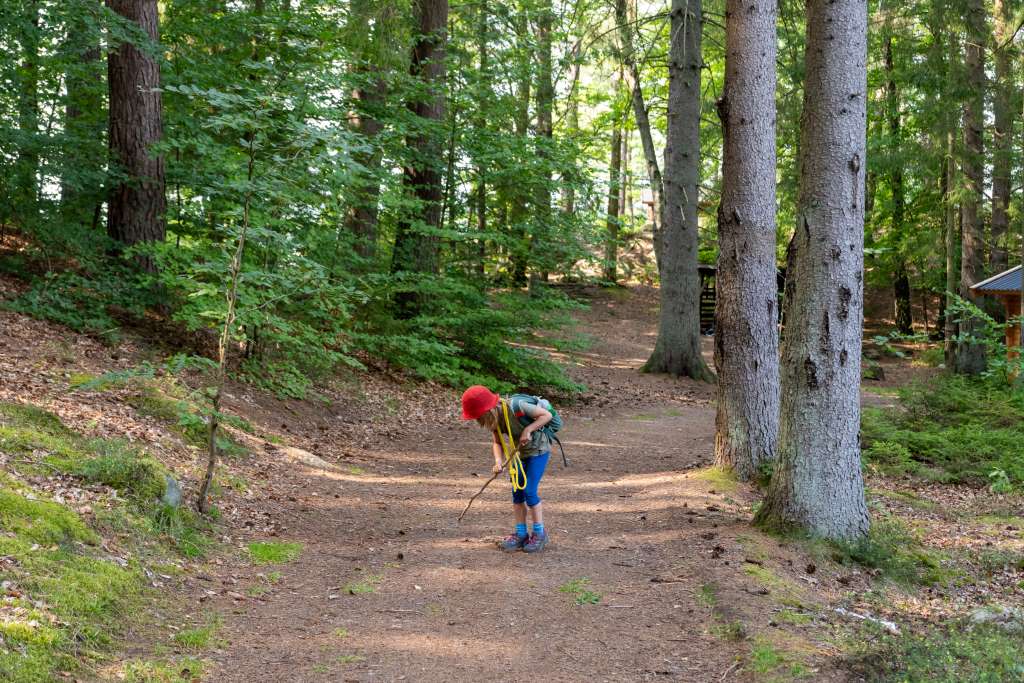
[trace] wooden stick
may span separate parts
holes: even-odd
[[[517,446],[502,465],[502,469],[498,472],[493,474],[491,478],[487,480],[477,493],[472,496],[469,500],[466,507],[456,520],[459,524],[469,510],[475,499],[481,495],[484,491],[501,473],[512,459],[518,455],[519,447]]]

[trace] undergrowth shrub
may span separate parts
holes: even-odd
[[[960,621],[937,626],[930,626],[920,631],[907,630],[899,635],[892,635],[868,625],[866,629],[877,631],[872,638],[858,638],[859,650],[853,657],[852,668],[866,680],[890,683],[919,682],[940,683],[999,683],[1024,680],[1024,651],[1021,647],[1021,636],[990,625],[976,625]]]
[[[1014,389],[995,379],[975,379],[958,376],[945,376],[930,381],[928,385],[917,384],[899,389],[900,406],[893,408],[866,408],[863,413],[862,432],[865,460],[869,465],[891,474],[912,474],[943,482],[964,482],[988,486],[992,471],[1001,470],[1012,487],[1019,488],[1024,484],[1024,391]]]
[[[920,540],[904,522],[892,515],[873,519],[868,535],[856,541],[845,542],[839,541],[831,542],[833,559],[844,564],[854,563],[877,570],[888,579],[903,585],[926,585],[945,584],[954,577],[952,571],[943,564],[943,557],[925,547]]]
[[[532,294],[517,291],[491,292],[456,278],[403,278],[378,278],[375,301],[391,301],[400,294],[413,294],[419,303],[418,311],[409,318],[394,315],[392,307],[379,304],[364,309],[354,341],[360,348],[393,364],[409,369],[420,377],[453,385],[484,384],[500,392],[521,388],[539,392],[574,393],[582,388],[567,378],[562,367],[551,359],[547,348],[566,348],[574,345],[574,340],[540,337],[537,330],[559,331],[569,324],[568,312],[581,306],[563,294],[543,289]]]

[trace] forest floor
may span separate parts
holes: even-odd
[[[590,308],[577,314],[579,331],[591,340],[588,350],[563,356],[572,376],[590,389],[563,410],[568,469],[554,453],[541,487],[551,542],[541,555],[502,554],[494,543],[511,529],[508,483],[498,479],[459,524],[456,520],[469,498],[490,475],[489,435],[459,420],[457,391],[373,372],[339,379],[321,401],[276,400],[241,384],[229,387],[228,409],[253,427],[234,435],[249,453],[230,457],[219,472],[217,544],[203,559],[183,561],[156,583],[162,595],[132,619],[119,656],[93,671],[96,678],[124,678],[126,662],[168,661],[171,680],[231,681],[478,681],[530,679],[549,681],[647,681],[860,680],[849,668],[849,639],[866,638],[863,621],[834,610],[892,618],[901,608],[942,617],[952,609],[949,594],[902,590],[898,605],[876,586],[876,571],[834,562],[803,543],[767,536],[749,526],[758,493],[710,468],[714,434],[713,386],[637,373],[655,341],[657,299],[654,290],[589,290]],[[137,384],[101,391],[67,391],[74,378],[127,368],[159,352],[129,338],[112,347],[9,312],[0,312],[0,400],[38,404],[84,435],[128,437],[159,457],[193,490],[204,457],[138,398],[147,392]],[[931,488],[875,479],[870,481],[874,509],[947,521],[967,543],[1003,541],[1020,551],[1020,535],[971,527],[955,509],[977,508],[984,494],[961,488]],[[884,405],[892,401],[886,391],[930,370],[893,363],[866,401]]]

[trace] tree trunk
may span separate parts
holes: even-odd
[[[37,217],[39,158],[39,131],[40,109],[39,97],[40,21],[40,3],[36,0],[25,2],[26,15],[21,23],[19,35],[22,51],[20,68],[16,69],[18,94],[17,98],[18,130],[21,136],[14,176],[15,193],[13,199],[13,212],[23,227],[34,227]]]
[[[984,47],[986,40],[986,18],[984,4],[979,0],[971,0],[967,9],[968,37],[965,46],[967,81],[970,92],[964,108],[963,122],[965,153],[962,169],[969,185],[961,206],[962,233],[961,280],[961,295],[971,303],[980,304],[980,299],[973,294],[969,287],[982,280],[984,269],[984,253],[983,232],[979,210],[984,190],[984,172],[983,141],[985,80]],[[957,346],[956,372],[973,375],[981,373],[986,367],[985,351],[981,344],[964,341]],[[980,334],[981,324],[975,317],[969,316],[960,322],[961,335],[970,337]]]
[[[1008,244],[1011,159],[1011,139],[1014,122],[1015,109],[1012,104],[1017,88],[1012,77],[1013,46],[1010,41],[1012,30],[1008,0],[994,0],[993,8],[995,32],[994,60],[995,64],[995,81],[993,92],[994,131],[993,136],[991,231],[990,235],[991,249],[989,261],[991,273],[998,273],[1008,269]]]
[[[404,169],[403,186],[414,199],[415,210],[404,212],[397,225],[391,272],[437,274],[439,266],[439,237],[430,232],[440,230],[444,198],[441,167],[444,157],[438,124],[445,119],[446,101],[444,94],[448,7],[448,0],[416,0],[414,4],[417,20],[417,34],[412,53],[410,72],[413,78],[422,82],[427,92],[408,105],[413,114],[423,120],[423,127],[406,138],[411,158]],[[408,307],[413,301],[407,297],[400,303]]]
[[[867,4],[861,0],[808,0],[807,9],[806,71],[799,157],[800,179],[796,229],[789,248],[785,300],[786,329],[782,345],[780,426],[777,465],[757,520],[771,528],[796,527],[830,539],[855,539],[867,534],[869,522],[860,463],[860,378],[863,307],[863,226],[866,110]]]
[[[369,150],[357,152],[355,161],[366,169],[355,184],[354,195],[346,220],[347,228],[356,239],[356,253],[364,259],[375,258],[376,249],[380,186],[379,173],[383,155],[375,140],[383,126],[374,113],[382,106],[386,92],[386,83],[378,76],[364,88],[359,88],[352,94],[357,106],[352,118],[352,131],[365,138],[365,144],[369,146]]]
[[[893,278],[894,284],[894,314],[897,330],[904,334],[912,334],[912,321],[911,290],[902,244],[905,209],[905,195],[901,153],[902,143],[901,118],[899,107],[899,93],[895,82],[892,28],[892,12],[886,12],[885,21],[884,59],[886,78],[886,116],[890,135],[889,150],[895,158],[895,163],[891,163],[889,178],[892,196],[892,216],[891,229],[896,241],[895,266]]]
[[[73,223],[88,224],[99,198],[94,191],[100,183],[86,189],[81,179],[83,169],[91,169],[97,178],[102,171],[102,154],[95,146],[105,141],[96,139],[101,121],[99,114],[103,108],[101,87],[99,35],[77,16],[70,26],[64,46],[69,62],[65,76],[66,89],[64,130],[66,141],[63,155],[65,168],[61,181],[61,211],[65,219]]]
[[[573,69],[573,75],[568,96],[566,118],[566,136],[574,140],[579,133],[579,97],[578,92],[581,67],[581,61],[579,55],[579,42],[572,51]],[[575,212],[575,178],[567,178],[563,172],[562,205],[562,213],[568,216],[573,216]],[[569,167],[573,172],[575,167]]]
[[[778,427],[779,393],[776,239],[776,176],[775,113],[776,0],[726,0],[726,63],[724,93],[717,106],[723,132],[722,196],[718,211],[719,257],[716,276],[715,363],[718,379],[715,452],[716,464],[733,470],[742,481],[756,478],[762,465],[774,460]]]
[[[626,0],[616,0],[616,19],[619,28],[621,48],[621,59],[626,68],[627,83],[630,90],[635,122],[641,140],[653,202],[653,235],[654,247],[660,270],[663,237],[662,226],[664,207],[663,195],[664,187],[653,139],[649,117],[641,85],[640,72],[633,47],[632,30],[629,19],[630,15]]]
[[[111,161],[128,178],[112,186],[108,202],[108,234],[113,240],[127,246],[147,242],[162,242],[165,238],[165,177],[163,157],[152,153],[150,147],[161,140],[163,131],[159,65],[149,52],[129,43],[124,43],[108,54],[109,120],[109,149]],[[158,17],[158,4],[156,0],[107,0],[107,7],[136,25],[154,42],[159,40]],[[151,258],[143,258],[138,261],[143,268],[153,271],[154,265]]]
[[[666,180],[664,188],[664,204],[656,215],[663,224],[662,245],[659,267],[661,285],[658,339],[654,350],[643,369],[649,372],[664,372],[677,376],[685,376],[704,381],[711,381],[715,378],[701,355],[700,336],[700,279],[698,271],[698,215],[700,159],[701,53],[702,16],[700,0],[672,0],[670,32],[668,116],[665,155]],[[642,123],[638,113],[636,124],[644,140],[645,156],[650,142],[649,127],[645,111]],[[646,127],[648,134],[644,136],[641,127]],[[656,211],[660,201],[656,196]],[[635,102],[637,112],[642,108]]]
[[[553,129],[554,90],[552,68],[552,32],[554,20],[554,13],[551,0],[544,0],[539,10],[537,37],[538,48],[537,63],[537,142],[538,158],[543,166],[535,198],[536,220],[531,242],[538,256],[532,284],[537,280],[547,281],[550,269],[555,265],[550,253],[555,244],[551,242],[549,234],[552,216],[552,201],[550,164]]]
[[[529,245],[527,199],[527,190],[517,185],[510,188],[511,198],[511,205],[509,213],[509,221],[512,234],[510,249],[511,280],[514,287],[524,287],[527,283],[529,260]],[[529,69],[520,69],[516,94],[516,106],[514,118],[515,134],[521,138],[525,147],[530,122],[531,76]],[[530,40],[527,31],[526,14],[520,11],[515,18],[516,42],[520,50],[524,51]]]
[[[616,115],[614,119],[610,145],[609,182],[606,221],[605,256],[604,280],[614,284],[617,279],[617,256],[621,210],[620,201],[621,169],[622,161],[622,116]],[[619,89],[622,78],[621,67],[615,91],[615,101],[617,106],[619,100]]]
[[[479,72],[476,97],[477,115],[476,125],[478,133],[486,133],[488,129],[487,111],[489,100],[490,72],[488,48],[489,38],[488,24],[489,18],[487,3],[481,3],[477,9],[477,34],[479,57]],[[476,169],[477,183],[474,196],[477,224],[477,254],[476,273],[482,278],[485,274],[487,219],[487,182],[486,163],[479,162]]]

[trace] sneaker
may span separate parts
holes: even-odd
[[[529,538],[525,536],[520,536],[513,534],[498,542],[498,546],[502,551],[510,552],[523,549]]]
[[[523,550],[528,553],[534,553],[539,552],[547,545],[548,537],[546,532],[541,535],[531,534],[523,547]]]

